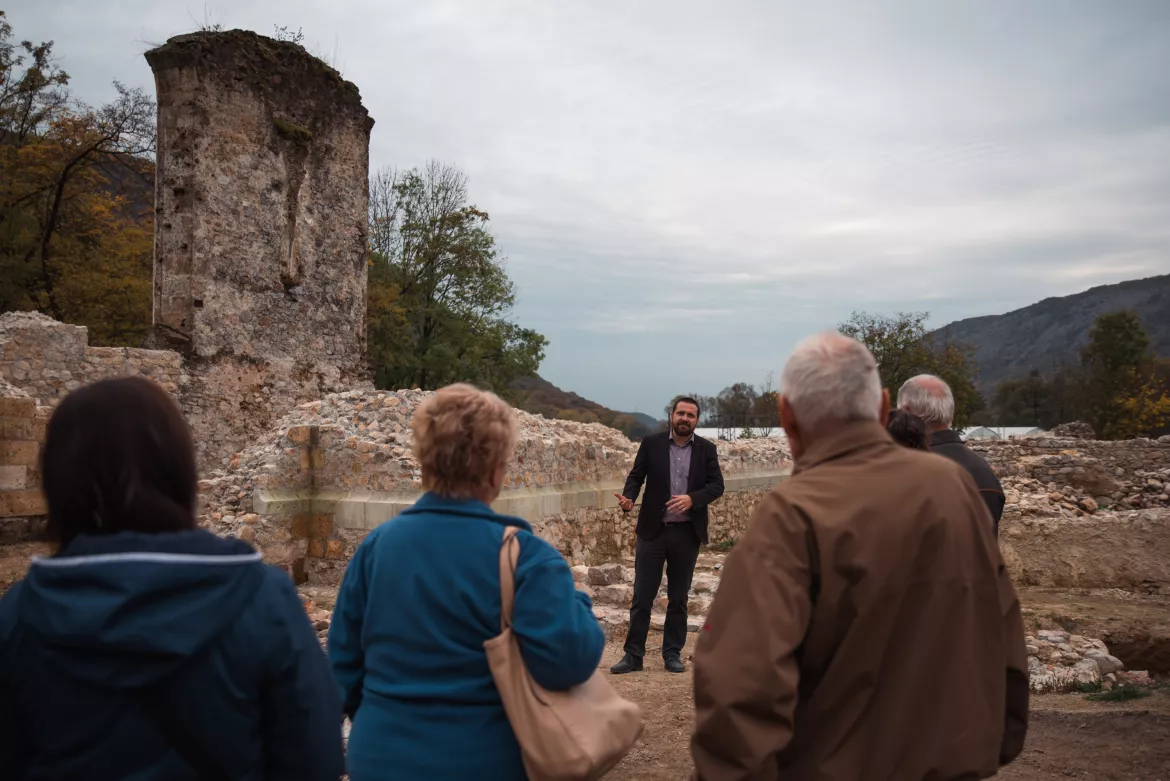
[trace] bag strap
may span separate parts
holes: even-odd
[[[499,567],[501,598],[501,632],[508,630],[512,624],[515,588],[514,577],[517,565],[519,552],[519,544],[515,536],[519,528],[512,526],[507,526],[504,531],[499,554]]]
[[[151,722],[162,735],[164,739],[194,771],[201,781],[230,781],[231,777],[207,752],[205,747],[199,745],[192,735],[184,726],[183,720],[177,717],[175,709],[164,703],[160,695],[159,685],[145,687],[137,691],[137,699]]]

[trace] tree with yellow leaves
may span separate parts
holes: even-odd
[[[117,99],[96,109],[73,99],[68,90],[69,76],[54,63],[53,43],[12,42],[12,27],[0,10],[0,308],[4,310],[37,310],[63,321],[89,326],[94,344],[138,344],[150,327],[153,180],[154,102],[140,89],[115,84]]]
[[[1089,341],[1081,353],[1082,366],[1081,389],[1084,399],[1087,418],[1102,439],[1123,439],[1154,434],[1170,421],[1170,373],[1163,362],[1156,360],[1150,349],[1150,337],[1136,314],[1128,309],[1099,315],[1089,334]]]

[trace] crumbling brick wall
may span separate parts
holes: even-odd
[[[369,134],[373,123],[354,85],[299,46],[238,30],[178,36],[145,55],[155,74],[158,99],[154,289],[154,341],[182,352],[189,381],[182,394],[184,410],[196,433],[202,467],[220,467],[295,405],[342,390],[371,387],[364,357]]]

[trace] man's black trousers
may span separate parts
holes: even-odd
[[[640,659],[645,656],[646,640],[651,620],[651,611],[661,583],[664,563],[666,568],[668,603],[662,649],[663,659],[680,658],[687,634],[687,602],[700,544],[697,533],[690,522],[665,524],[653,539],[638,538],[636,542],[635,577],[629,626],[624,652]]]

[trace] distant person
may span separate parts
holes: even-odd
[[[925,423],[920,417],[905,410],[896,409],[890,411],[887,423],[887,430],[895,442],[905,447],[918,450],[929,451],[929,440]]]
[[[1021,753],[1027,726],[1029,681],[1020,606],[976,489],[961,468],[946,459],[895,445],[883,427],[889,404],[873,356],[861,343],[836,333],[815,336],[799,344],[782,372],[780,414],[795,461],[793,475],[759,501],[745,534],[725,561],[723,578],[695,647],[694,699],[696,715],[692,752],[698,780],[815,779],[822,781],[954,780],[987,778]]]
[[[672,406],[669,431],[649,435],[642,441],[622,493],[615,495],[623,512],[630,512],[645,482],[645,491],[636,526],[635,577],[630,617],[623,659],[610,669],[614,675],[642,670],[653,604],[661,584],[664,563],[666,567],[668,601],[662,647],[665,669],[673,673],[686,672],[681,657],[687,634],[688,598],[700,545],[708,543],[708,505],[723,495],[724,485],[715,444],[694,434],[700,415],[699,403],[691,397],[677,397]]]
[[[506,527],[520,528],[512,629],[532,678],[545,689],[564,691],[585,682],[598,670],[605,636],[593,614],[590,598],[576,589],[570,566],[552,545],[535,535],[523,520],[496,514],[489,506],[500,493],[516,441],[516,421],[512,409],[496,395],[465,385],[452,385],[423,401],[412,416],[413,446],[426,492],[412,507],[372,531],[358,547],[344,574],[329,634],[329,656],[352,723],[347,760],[350,781],[421,779],[432,781],[502,781],[527,778],[519,746],[491,674],[483,643],[501,633],[500,549]]]
[[[160,387],[140,377],[100,381],[64,398],[49,422],[43,454],[43,483],[48,505],[48,531],[57,548],[51,557],[34,559],[26,578],[9,590],[0,603],[0,775],[7,781],[51,779],[58,781],[193,781],[207,779],[336,781],[344,771],[341,702],[321,647],[291,580],[284,572],[260,563],[260,555],[243,541],[219,538],[195,525],[197,482],[193,440],[176,404]]]
[[[998,536],[998,526],[1003,514],[1005,498],[1001,483],[987,462],[963,443],[960,433],[952,429],[955,407],[952,391],[947,383],[938,377],[930,375],[918,375],[905,382],[898,393],[898,407],[917,415],[925,421],[930,439],[930,450],[958,463],[971,475],[992,517],[994,533]]]

